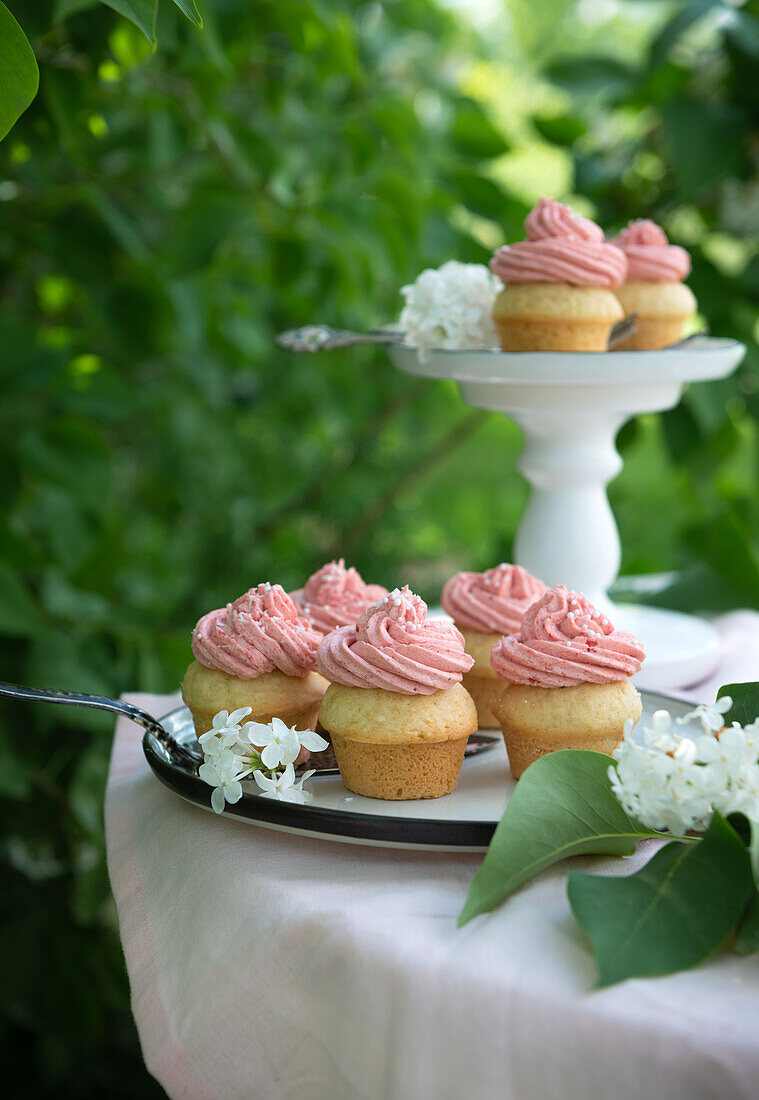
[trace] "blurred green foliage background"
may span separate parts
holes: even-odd
[[[514,469],[520,433],[509,421],[465,408],[452,385],[417,382],[396,373],[383,353],[362,349],[312,358],[289,356],[272,345],[277,331],[314,318],[361,329],[396,319],[400,285],[451,257],[484,263],[496,245],[522,236],[522,217],[542,192],[566,199],[614,232],[630,218],[651,214],[694,256],[692,284],[711,331],[746,340],[750,353],[735,378],[689,389],[677,410],[633,421],[619,435],[626,468],[610,489],[625,548],[623,573],[647,576],[636,588],[661,603],[707,610],[759,605],[757,469],[759,384],[759,3],[649,0],[204,0],[200,31],[168,0],[157,5],[157,47],[119,11],[139,12],[149,35],[157,0],[8,0],[40,63],[40,94],[0,146],[0,530],[0,644],[4,680],[104,693],[175,690],[188,659],[189,631],[199,614],[266,578],[293,588],[328,558],[344,554],[370,581],[411,584],[432,600],[451,571],[507,560],[526,489]],[[27,1096],[108,1097],[158,1095],[140,1062],[104,863],[102,805],[112,723],[98,714],[4,708],[0,720],[3,1054],[24,1062]]]

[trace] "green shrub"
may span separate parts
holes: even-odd
[[[0,421],[0,642],[5,680],[104,693],[175,690],[188,657],[189,632],[197,616],[265,578],[293,587],[324,560],[342,553],[372,581],[409,582],[433,600],[450,572],[507,558],[526,489],[514,469],[520,434],[508,421],[468,410],[451,385],[415,382],[394,372],[384,354],[363,349],[311,358],[288,356],[272,345],[277,331],[312,318],[363,329],[395,318],[401,284],[450,257],[485,262],[494,243],[516,238],[537,185],[521,179],[521,166],[549,157],[610,229],[649,212],[694,253],[693,285],[713,331],[747,340],[750,354],[736,378],[691,389],[676,411],[630,424],[619,437],[627,468],[612,488],[629,572],[682,571],[663,601],[712,609],[759,603],[755,548],[759,354],[754,340],[759,282],[759,184],[756,179],[759,35],[753,0],[717,25],[699,0],[666,25],[667,5],[652,5],[651,40],[614,57],[594,57],[596,35],[580,26],[569,3],[509,4],[511,24],[482,35],[430,0],[379,3],[206,0],[202,32],[165,0],[159,7],[156,53],[140,30],[110,9],[86,0],[28,0],[11,5],[41,65],[40,92],[0,146]],[[32,1096],[148,1096],[135,1046],[103,855],[102,800],[112,723],[97,713],[5,708],[0,727],[4,891],[0,906],[8,964],[2,995],[8,1045],[34,1067]],[[552,9],[552,37],[534,30]]]

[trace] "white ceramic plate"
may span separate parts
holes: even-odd
[[[346,789],[338,775],[315,775],[308,782],[314,801],[303,807],[260,796],[254,783],[243,781],[243,799],[225,809],[224,815],[262,827],[334,841],[402,848],[450,851],[485,851],[516,782],[511,777],[503,743],[499,736],[493,748],[465,760],[459,783],[454,793],[437,799],[398,802],[372,799],[356,795]],[[174,759],[149,731],[142,740],[146,758],[157,777],[178,796],[210,812],[210,789],[183,763]],[[162,726],[182,745],[193,745],[195,736],[189,711],[183,706],[161,719]],[[642,691],[644,722],[658,709],[665,708],[677,716],[686,713],[692,705],[661,695]]]

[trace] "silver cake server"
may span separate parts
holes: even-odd
[[[195,733],[189,713],[185,711],[186,719],[181,724],[188,727],[189,736],[180,740],[172,735],[156,718],[132,704],[122,700],[71,692],[47,689],[40,689],[0,682],[0,696],[27,702],[47,702],[61,705],[80,706],[108,711],[128,718],[150,732],[164,748],[171,763],[186,773],[196,775],[203,758],[200,747],[195,739]],[[312,754],[308,760],[297,766],[296,770],[314,769],[318,774],[339,775],[331,743],[324,751]],[[478,731],[470,737],[465,752],[467,757],[492,749],[499,740],[499,736]],[[166,717],[176,726],[177,711]]]
[[[194,752],[174,738],[156,718],[132,704],[122,700],[52,689],[40,689],[0,682],[0,697],[5,697],[19,701],[34,702],[42,702],[104,710],[126,717],[152,733],[171,758],[180,763],[184,769],[195,774],[202,761],[199,745]]]
[[[283,332],[276,336],[275,341],[283,349],[295,352],[306,352],[310,353],[360,345],[387,345],[402,342],[404,333],[399,329],[386,329],[376,332],[358,333],[321,324],[311,324]]]
[[[276,344],[287,351],[311,353],[361,345],[388,345],[402,343],[404,336],[403,330],[396,328],[390,328],[368,333],[359,333],[336,328],[323,324],[310,324],[279,333],[275,339]],[[608,346],[610,350],[633,334],[637,326],[637,315],[633,314],[614,324],[610,332]]]

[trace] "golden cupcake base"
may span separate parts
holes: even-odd
[[[562,749],[587,749],[610,754],[623,738],[624,722],[631,717],[635,723],[641,718],[642,706],[640,695],[629,680],[605,684],[584,684],[563,688],[545,688],[505,683],[504,689],[492,705],[501,725],[512,775],[516,780],[540,756]]]
[[[187,670],[182,685],[182,699],[191,711],[198,738],[212,728],[214,716],[221,710],[233,711],[242,707],[251,707],[251,713],[243,721],[267,724],[275,717],[281,719],[286,725],[300,729],[314,729],[317,723],[321,699],[328,686],[328,681],[314,671],[301,678],[288,676],[276,670],[251,680],[244,680],[217,670],[207,669],[194,660]]]
[[[399,800],[437,798],[452,792],[458,781],[468,737],[478,729],[475,705],[461,684],[426,695],[405,695],[381,689],[355,688],[333,683],[328,689],[321,706],[320,721],[331,737],[338,768],[345,786],[356,793],[369,797],[394,801]]]
[[[408,744],[383,744],[357,741],[333,732],[331,738],[337,764],[343,782],[348,789],[363,796],[386,800],[411,800],[436,798],[452,793],[458,782],[468,736],[454,740]]]
[[[507,285],[499,294],[494,304],[493,317],[502,351],[606,351],[611,327],[624,316],[620,303],[612,292],[603,288],[579,287],[563,284],[530,283]]]
[[[497,678],[477,675],[475,671],[464,674],[462,681],[463,685],[470,695],[475,705],[477,711],[478,727],[482,729],[500,729],[500,723],[492,711],[492,705],[497,697],[503,692],[503,682]]]
[[[637,314],[637,327],[635,333],[627,340],[617,346],[616,350],[657,350],[668,346],[680,340],[685,321],[695,313],[697,305],[694,295],[688,286],[682,283],[657,283],[640,280],[625,283],[615,293],[626,315]]]

